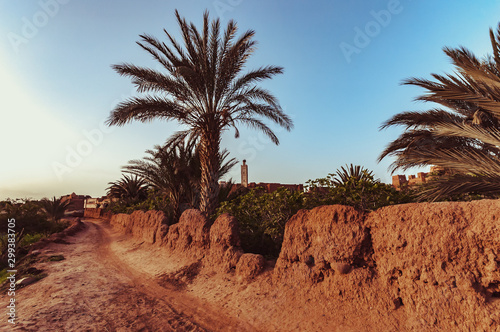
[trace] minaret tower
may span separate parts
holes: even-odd
[[[248,165],[246,165],[246,160],[243,160],[243,164],[241,166],[241,185],[244,187],[248,187]]]

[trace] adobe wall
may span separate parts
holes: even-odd
[[[111,218],[113,214],[110,212],[106,212],[101,208],[88,208],[84,209],[84,217],[89,218],[99,219],[103,219],[109,221]]]
[[[358,316],[370,326],[391,326],[396,320],[401,329],[416,330],[489,330],[500,327],[500,200],[485,200],[473,202],[454,202],[409,204],[386,207],[371,213],[362,213],[346,206],[325,206],[306,211],[299,211],[286,225],[283,247],[276,265],[273,277],[276,282],[291,284],[305,293],[312,293],[323,297],[325,302],[350,303],[340,306],[333,304],[331,309]],[[377,315],[369,314],[375,310]]]
[[[393,302],[404,312],[408,327],[420,329],[462,330],[495,330],[500,328],[500,265],[500,200],[484,200],[472,202],[450,202],[402,205],[383,208],[370,214],[365,224],[371,231],[373,247],[373,259],[376,264],[377,277]]]
[[[192,209],[186,211],[182,214],[178,223],[169,226],[167,219],[162,211],[136,211],[131,214],[121,214],[113,215],[110,219],[110,224],[121,231],[149,244],[154,244],[174,252],[176,257],[184,258],[184,262],[199,262],[203,260],[205,265],[223,272],[234,271],[239,258],[243,253],[240,248],[240,243],[237,223],[235,218],[226,214],[219,216],[215,222],[211,225],[200,211]]]
[[[350,207],[335,205],[300,211],[287,222],[282,250],[274,268],[259,255],[244,253],[240,250],[236,219],[226,214],[219,217],[211,226],[198,210],[187,210],[176,225],[167,226],[162,212],[135,212],[131,215],[116,215],[111,218],[111,224],[134,237],[175,252],[192,258],[191,262],[201,262],[204,269],[214,270],[247,285],[257,293],[268,292],[265,298],[275,298],[276,303],[264,312],[275,320],[313,320],[312,324],[355,330],[493,330],[500,328],[500,200],[481,200],[483,201],[409,204],[386,207],[371,213],[360,212]]]
[[[84,217],[88,218],[92,218],[97,219],[101,217],[101,210],[103,209],[97,208],[88,208],[84,209]]]

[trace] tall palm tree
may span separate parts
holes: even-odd
[[[107,184],[111,185],[107,188],[107,197],[117,198],[123,200],[127,202],[135,202],[147,198],[148,182],[143,178],[139,177],[135,175],[134,176],[123,174],[121,179],[114,182],[110,182]]]
[[[236,39],[237,27],[235,22],[230,21],[222,34],[219,19],[210,22],[208,12],[204,13],[202,31],[198,30],[193,23],[188,23],[176,10],[175,14],[181,30],[184,47],[173,38],[171,34],[164,30],[170,46],[149,35],[143,34],[138,44],[163,66],[164,72],[154,70],[129,64],[114,65],[113,68],[121,75],[130,77],[137,88],[138,92],[151,94],[130,99],[119,104],[112,112],[108,120],[108,125],[123,125],[134,120],[145,122],[155,119],[174,120],[187,128],[174,134],[174,139],[190,139],[195,141],[199,150],[201,167],[200,210],[207,215],[212,215],[217,205],[221,135],[226,129],[235,128],[235,138],[239,136],[238,125],[242,124],[263,131],[275,144],[279,144],[278,138],[262,120],[266,118],[288,130],[292,128],[292,121],[282,110],[275,96],[256,84],[261,81],[282,73],[283,68],[275,66],[266,66],[242,74],[246,61],[255,49],[254,33],[251,29]]]
[[[430,188],[423,193],[423,197],[435,199],[444,196],[472,192],[491,194],[500,192],[500,24],[495,32],[490,28],[490,37],[494,55],[479,59],[466,48],[444,48],[444,52],[452,61],[456,69],[454,74],[442,75],[432,74],[435,81],[416,78],[407,79],[404,84],[420,86],[427,90],[426,94],[416,99],[440,104],[447,109],[434,109],[424,112],[405,112],[396,115],[383,124],[382,128],[397,125],[404,126],[406,130],[386,148],[378,160],[394,155],[396,159],[392,166],[393,171],[400,168],[405,169],[415,166],[436,165],[448,168],[455,171],[454,175],[436,180]]]
[[[145,151],[149,155],[140,160],[131,160],[128,165],[123,167],[124,172],[136,175],[142,178],[161,193],[169,198],[173,205],[173,215],[175,221],[179,218],[181,211],[181,204],[184,203],[193,208],[197,208],[199,204],[201,175],[200,158],[199,150],[194,146],[193,141],[189,142],[182,140],[174,141],[170,140],[163,146],[155,146],[153,150]],[[220,158],[219,162],[220,168],[217,173],[219,178],[224,176],[237,163],[235,159],[225,160],[228,155],[228,151],[224,150],[219,154]]]
[[[71,204],[70,200],[63,201],[62,198],[57,199],[54,196],[52,200],[45,198],[40,201],[40,206],[41,204],[42,209],[50,219],[57,222],[64,217],[65,211],[69,208]]]

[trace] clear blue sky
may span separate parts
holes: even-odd
[[[422,90],[400,85],[401,80],[410,76],[429,77],[430,73],[450,72],[452,68],[442,51],[443,46],[466,46],[480,56],[490,52],[488,29],[497,26],[500,16],[500,1],[385,1],[226,0],[208,1],[140,1],[54,0],[26,1],[0,0],[0,63],[2,70],[0,92],[1,111],[0,132],[0,198],[59,196],[73,192],[95,196],[103,195],[108,182],[121,178],[120,168],[129,160],[143,158],[145,150],[162,143],[177,129],[176,124],[158,121],[146,124],[138,123],[108,129],[102,125],[116,103],[134,94],[130,80],[115,73],[110,65],[124,62],[153,67],[158,67],[136,43],[139,34],[146,33],[162,38],[163,28],[177,36],[179,31],[174,16],[174,9],[200,27],[205,8],[225,23],[232,18],[239,24],[240,32],[255,29],[258,48],[248,64],[250,68],[270,64],[284,66],[285,73],[264,84],[279,98],[282,106],[294,119],[295,127],[292,132],[279,132],[280,146],[275,146],[255,131],[243,130],[239,139],[234,139],[231,132],[224,137],[223,144],[237,160],[248,159],[250,181],[262,182],[303,183],[307,180],[325,176],[346,163],[360,164],[372,170],[383,182],[390,182],[389,159],[378,164],[376,159],[385,146],[400,133],[400,129],[378,131],[381,123],[396,113],[407,110],[421,110],[433,106],[412,102]],[[359,32],[368,30],[370,37],[362,39]],[[231,176],[239,182],[239,166]]]

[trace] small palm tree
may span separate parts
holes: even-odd
[[[66,210],[70,207],[71,203],[69,200],[63,201],[62,198],[57,199],[54,196],[52,200],[45,198],[40,201],[40,206],[41,204],[42,209],[46,214],[48,218],[56,222],[63,218]]]
[[[153,94],[132,98],[119,104],[112,112],[107,123],[111,125],[123,125],[134,120],[148,122],[154,119],[175,120],[187,128],[173,135],[175,140],[188,138],[196,142],[200,156],[201,171],[200,196],[200,210],[207,216],[212,215],[215,211],[219,189],[218,180],[220,176],[220,145],[223,132],[231,128],[235,129],[235,137],[239,136],[238,125],[242,124],[263,131],[276,145],[280,141],[270,128],[261,119],[268,119],[288,130],[292,128],[292,121],[282,110],[276,98],[268,91],[259,87],[257,83],[283,72],[282,67],[266,66],[242,74],[246,62],[255,49],[254,31],[248,31],[236,39],[237,27],[233,21],[229,22],[225,31],[221,33],[219,18],[210,22],[208,11],[204,14],[202,31],[198,30],[194,24],[190,24],[175,11],[176,17],[181,30],[184,48],[165,30],[170,46],[149,35],[141,35],[141,40],[138,44],[158,61],[166,71],[162,72],[129,64],[114,65],[113,68],[121,75],[130,77],[137,88],[138,92]]]
[[[435,165],[451,169],[455,174],[437,179],[422,194],[422,198],[435,199],[445,196],[474,192],[485,194],[492,194],[500,192],[500,24],[495,32],[490,28],[490,37],[494,55],[479,60],[472,52],[462,47],[457,49],[445,48],[444,51],[456,67],[455,74],[445,76],[433,74],[435,81],[415,78],[407,79],[404,83],[425,88],[428,92],[417,100],[433,102],[443,105],[446,109],[435,109],[424,112],[406,112],[398,114],[383,124],[383,128],[396,125],[405,126],[405,131],[399,138],[392,142],[380,156],[380,160],[388,156],[395,156],[396,160],[392,166],[393,170],[410,168],[416,166]]]
[[[373,172],[363,167],[356,165],[350,164],[350,166],[342,167],[336,171],[336,174],[330,174],[332,177],[334,185],[344,185],[352,182],[354,183],[358,183],[362,181],[376,181],[372,179],[374,178]]]
[[[110,182],[107,184],[111,185],[107,188],[107,196],[111,198],[117,198],[122,200],[126,202],[136,202],[145,199],[147,196],[148,184],[146,180],[137,176],[133,176],[125,174],[123,174],[122,178],[114,182]]]
[[[180,140],[167,142],[163,147],[159,146],[155,146],[153,150],[146,150],[147,156],[140,160],[133,160],[129,161],[129,165],[123,167],[124,172],[136,175],[144,179],[153,187],[171,200],[174,209],[173,218],[177,221],[182,211],[181,204],[185,204],[192,208],[197,208],[199,203],[201,175],[200,156],[198,149],[194,146],[193,142],[187,142]],[[222,178],[237,163],[234,158],[226,162],[228,152],[224,150],[221,152],[219,162],[220,168],[217,173]]]

